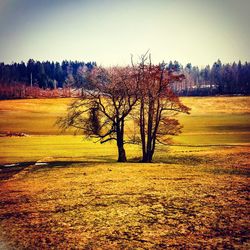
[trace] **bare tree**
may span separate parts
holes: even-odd
[[[139,82],[138,77],[135,71],[132,67],[115,67],[107,69],[99,67],[85,73],[85,77],[89,84],[88,89],[85,89],[84,95],[79,99],[72,103],[68,109],[67,116],[58,120],[61,127],[65,129],[71,127],[84,132],[85,136],[96,138],[99,142],[104,143],[112,140],[116,141],[118,152],[118,162],[126,162],[126,155],[124,147],[125,141],[125,135],[124,130],[125,124],[125,120],[137,102],[138,100],[138,86]]]
[[[172,71],[168,71],[164,63],[157,65],[152,65],[150,57],[148,59],[146,53],[141,59],[140,63],[137,67],[140,72],[139,97],[139,114],[136,119],[139,126],[140,134],[139,140],[142,147],[142,162],[151,162],[155,151],[156,143],[168,144],[169,142],[167,135],[176,135],[180,133],[181,127],[177,119],[173,118],[180,112],[187,113],[189,112],[189,108],[182,104],[179,98],[171,89],[171,84],[174,82],[183,81],[184,75],[180,74],[176,74]]]
[[[169,71],[164,63],[157,65],[152,64],[146,53],[141,58],[139,65],[134,65],[132,59],[132,67],[119,67],[107,68],[97,67],[90,71],[89,70],[83,71],[85,86],[85,90],[83,96],[71,104],[66,117],[62,118],[58,121],[61,127],[65,129],[71,127],[84,132],[85,136],[95,138],[102,143],[115,140],[118,151],[118,162],[126,162],[126,155],[124,145],[127,142],[134,142],[141,143],[142,151],[142,162],[151,162],[154,154],[157,143],[169,144],[169,135],[176,135],[180,133],[181,127],[178,121],[175,117],[179,112],[188,113],[190,109],[182,104],[178,97],[171,89],[173,82],[183,81],[184,75],[180,74],[176,74],[172,71]],[[130,114],[133,118],[139,131],[133,138],[129,138],[129,134],[125,135],[125,122]]]

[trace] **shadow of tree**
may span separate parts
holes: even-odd
[[[22,162],[15,164],[17,165],[12,166],[0,165],[0,181],[2,180],[6,180],[10,178],[14,175],[18,173],[29,166],[35,164],[35,162],[34,161],[30,162],[30,161],[28,162]]]
[[[85,160],[76,160],[75,161],[73,157],[65,157],[64,156],[62,160],[56,160],[45,161],[47,160],[20,162],[13,164],[0,165],[0,181],[9,179],[14,175],[18,173],[31,166],[33,166],[32,168],[28,169],[28,172],[33,172],[38,171],[41,169],[45,170],[43,171],[49,170],[52,168],[58,168],[75,167],[79,167],[79,163],[81,167],[86,167],[96,165],[103,163],[115,163],[116,161],[115,159],[110,157],[111,156],[96,156],[95,159]]]
[[[157,156],[154,158],[152,163],[156,163],[175,164],[182,164],[191,166],[192,165],[198,165],[210,162],[214,161],[213,160],[212,158],[206,157],[204,155],[200,156],[190,155],[168,155],[163,157],[161,156]],[[131,163],[136,163],[140,162],[141,158],[139,157],[135,157],[131,159],[128,161]]]

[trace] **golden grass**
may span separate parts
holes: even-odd
[[[249,148],[249,97],[183,98],[184,102],[192,108],[191,116],[181,116],[184,126],[184,134],[175,139],[176,144],[168,148],[160,146],[155,156],[155,162],[150,164],[135,163],[141,151],[138,146],[126,145],[129,163],[116,163],[116,148],[114,144],[101,145],[85,140],[80,136],[73,136],[65,134],[57,135],[58,131],[53,125],[56,117],[64,112],[69,99],[58,99],[1,101],[0,112],[3,118],[0,123],[1,131],[8,130],[29,133],[29,137],[0,137],[1,163],[31,162],[18,167],[0,168],[0,248],[13,249],[249,249]],[[35,163],[47,162],[47,165],[40,165]]]
[[[28,134],[44,135],[53,134],[59,134],[58,126],[57,128],[55,125],[56,118],[66,113],[67,105],[74,100],[73,99],[60,98],[56,99],[30,99],[12,100],[8,100],[0,101],[0,111],[1,117],[0,128],[0,132],[6,131],[17,132],[24,132]]]
[[[84,162],[80,163],[67,161],[52,162],[46,166],[32,166],[21,171],[8,180],[1,183],[1,204],[0,215],[2,231],[2,237],[8,246],[20,249],[166,249],[167,247],[176,249],[185,248],[203,248],[226,249],[231,248],[248,249],[248,204],[247,200],[248,180],[246,176],[248,159],[244,148],[228,148],[221,149],[221,159],[214,159],[213,154],[218,151],[210,149],[210,155],[205,152],[197,154],[190,152],[170,154],[168,161],[151,164],[127,163],[122,164],[97,162]]]

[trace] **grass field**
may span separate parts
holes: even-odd
[[[148,164],[137,163],[141,148],[134,145],[126,145],[128,163],[116,163],[117,152],[114,144],[102,145],[85,140],[81,135],[72,136],[70,130],[62,135],[54,124],[57,117],[63,115],[70,99],[40,99],[0,101],[0,134],[7,131],[27,133],[28,137],[0,137],[0,207],[0,249],[181,249],[249,249],[249,203],[250,97],[221,97],[191,98],[183,98],[183,102],[192,108],[191,115],[180,115],[180,121],[184,126],[182,134],[174,139],[175,144],[169,147],[159,147],[156,153],[154,163]],[[4,167],[4,164],[20,163],[18,166]]]

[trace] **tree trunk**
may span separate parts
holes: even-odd
[[[145,124],[144,107],[144,101],[145,100],[141,99],[140,112],[140,133],[141,137],[142,153],[142,161],[141,159],[142,163],[145,158],[146,160],[146,149],[145,132]]]
[[[118,162],[126,162],[127,161],[126,156],[125,150],[123,146],[121,146],[119,147],[118,145]]]
[[[117,124],[117,140],[118,156],[118,162],[125,162],[127,161],[126,157],[126,153],[124,147],[124,122],[123,120]]]
[[[154,105],[155,103],[151,96],[149,96],[148,113],[147,131],[147,136],[146,151],[144,155],[143,154],[142,162],[148,163],[152,162],[152,135],[154,111]]]
[[[147,151],[145,155],[143,157],[141,161],[141,162],[146,163],[151,163],[152,161],[152,157],[153,155],[151,151]]]

